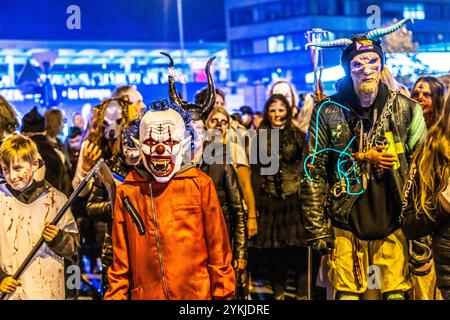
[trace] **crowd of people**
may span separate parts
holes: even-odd
[[[233,115],[228,112],[226,95],[215,86],[207,63],[208,86],[197,93],[194,102],[185,101],[177,92],[173,77],[169,75],[169,98],[145,104],[141,94],[131,86],[118,87],[111,97],[93,108],[86,125],[80,114],[75,114],[65,142],[59,140],[64,124],[64,112],[58,109],[49,109],[42,116],[36,106],[19,120],[13,105],[0,96],[0,158],[3,180],[0,184],[0,291],[8,299],[64,299],[80,295],[67,287],[65,265],[80,265],[86,290],[95,299],[254,299],[252,284],[255,278],[268,280],[275,300],[286,300],[288,279],[295,280],[295,299],[335,299],[339,300],[382,299],[391,300],[450,299],[450,101],[447,97],[448,85],[435,76],[420,76],[410,90],[393,79],[384,63],[384,53],[378,39],[406,21],[402,21],[387,31],[383,29],[333,43],[344,47],[340,60],[347,75],[336,84],[336,93],[318,101],[312,94],[298,95],[293,84],[284,79],[271,84],[262,113],[244,105]],[[101,157],[115,180],[113,189],[100,175],[90,179],[60,221],[51,223],[70,195],[86,178]],[[42,235],[44,243],[17,280],[13,275]],[[99,274],[101,286],[96,287],[87,274]],[[332,43],[311,45],[331,47]]]

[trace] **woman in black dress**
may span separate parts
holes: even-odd
[[[259,215],[257,220],[259,231],[250,243],[258,257],[257,261],[267,268],[275,299],[285,299],[285,293],[288,268],[292,267],[295,273],[297,299],[306,296],[307,284],[307,251],[304,233],[304,228],[301,217],[299,197],[299,180],[302,158],[302,148],[304,140],[304,134],[292,124],[292,111],[287,100],[283,95],[275,94],[270,97],[264,106],[264,117],[258,132],[258,156],[272,154],[270,163],[259,158],[258,164],[252,170],[256,175],[255,190]],[[273,167],[274,174],[264,175],[261,170]],[[276,158],[278,158],[278,166],[276,166]],[[275,138],[279,133],[279,139]]]

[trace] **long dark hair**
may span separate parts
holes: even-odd
[[[412,193],[414,204],[417,214],[422,212],[434,221],[434,212],[439,206],[439,196],[447,186],[450,175],[450,99],[447,99],[442,112],[438,120],[429,130],[425,141],[418,149],[413,156],[412,168],[416,168],[420,176],[419,185],[415,182],[413,186]]]
[[[0,140],[4,134],[10,134],[17,130],[19,126],[19,122],[17,116],[17,112],[14,108],[5,98],[0,95]]]
[[[269,117],[269,108],[271,104],[277,101],[279,101],[284,104],[287,110],[286,123],[285,128],[290,128],[292,120],[292,109],[289,103],[289,102],[285,96],[280,94],[272,94],[266,102],[264,108],[264,110],[263,119],[261,123],[260,128],[269,129],[271,128],[271,123]]]
[[[414,89],[418,83],[423,82],[429,84],[431,92],[433,96],[432,101],[432,123],[436,123],[438,120],[443,110],[446,96],[446,87],[444,83],[439,79],[433,76],[425,75],[427,76],[422,76],[417,79],[412,88],[411,94],[413,94]]]

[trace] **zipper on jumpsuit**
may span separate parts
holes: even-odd
[[[162,277],[164,292],[167,300],[171,299],[170,298],[168,293],[163,264],[159,239],[159,235],[157,222],[156,215],[154,208],[154,204],[152,187],[152,183],[150,181],[149,186],[150,193],[151,199],[151,203],[153,219],[155,227],[155,234],[157,247],[160,266],[160,270]]]

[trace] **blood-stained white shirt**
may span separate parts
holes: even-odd
[[[14,197],[3,182],[0,186],[0,269],[10,275],[14,274],[37,242],[41,236],[46,221],[51,222],[67,200],[66,196],[52,187],[42,194],[33,202],[29,204],[22,203]],[[60,300],[65,299],[64,266],[63,258],[55,253],[44,243],[34,257],[19,279],[22,285],[18,287],[14,293],[7,296],[7,299],[16,300]],[[57,227],[67,232],[78,233],[77,225],[69,208],[57,225]]]

